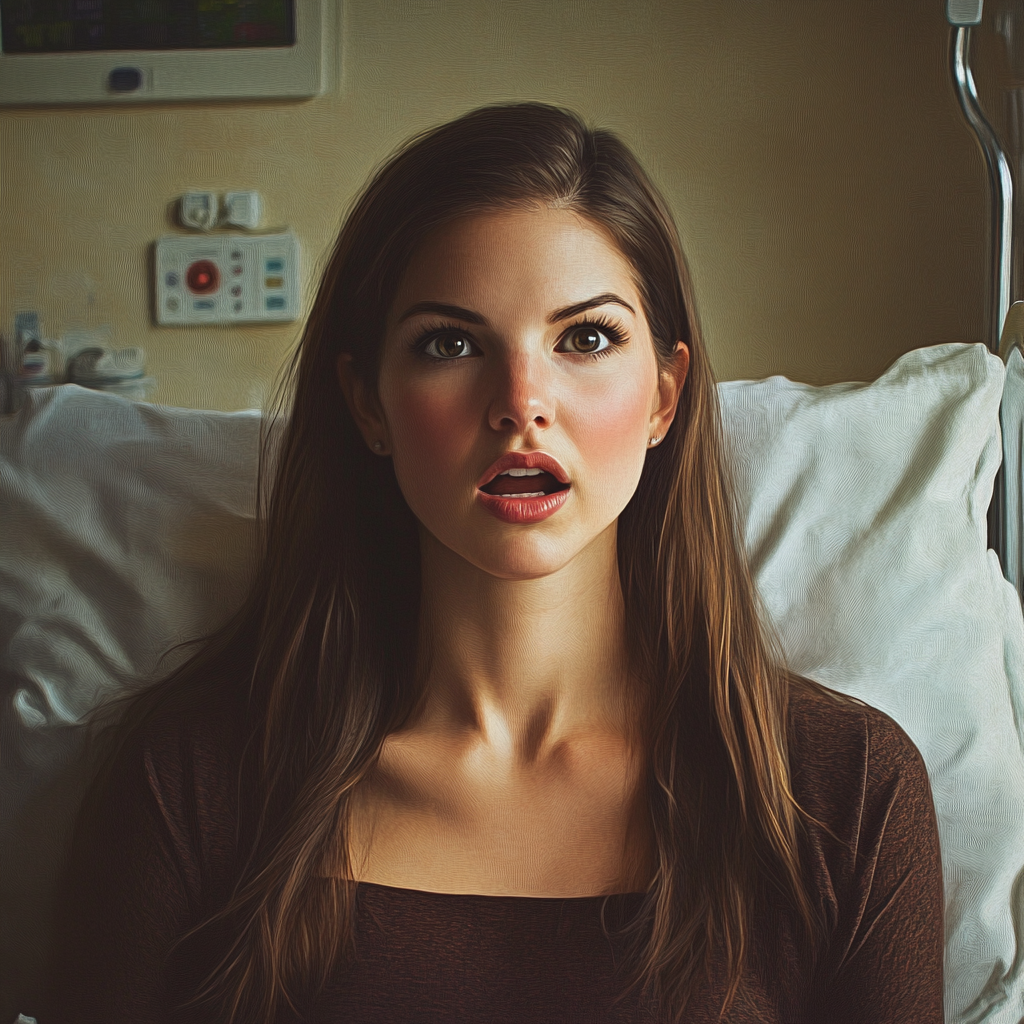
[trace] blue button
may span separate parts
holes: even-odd
[[[195,300],[193,309],[197,310],[212,310],[214,307],[214,301],[211,299],[198,299],[200,300]]]
[[[179,279],[177,274],[173,272],[167,272],[165,279],[166,287],[176,287],[179,283]]]
[[[284,259],[267,259],[266,261],[265,268],[267,273],[281,273],[284,269]]]
[[[286,300],[284,296],[268,296],[266,299],[266,309],[284,309],[286,305]]]
[[[143,79],[141,71],[137,68],[129,67],[120,67],[111,70],[108,76],[108,86],[112,92],[130,92],[138,90],[141,86]]]

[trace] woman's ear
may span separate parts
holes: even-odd
[[[390,448],[389,438],[383,413],[375,396],[370,394],[364,383],[354,370],[351,353],[341,353],[336,362],[336,368],[339,384],[347,405],[364,439],[376,454],[385,454]]]
[[[662,371],[659,375],[659,404],[651,419],[651,437],[663,438],[674,419],[679,400],[688,371],[690,356],[689,349],[684,342],[678,340],[674,352],[674,362],[671,368]]]

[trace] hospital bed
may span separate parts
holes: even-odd
[[[1024,1013],[1024,627],[1018,589],[1022,580],[1021,474],[1024,426],[1024,314],[1007,316],[1012,175],[974,96],[968,59],[969,28],[953,25],[950,63],[966,115],[979,134],[993,179],[993,330],[987,344],[946,344],[909,352],[875,382],[812,387],[779,377],[719,384],[726,443],[746,545],[760,595],[792,669],[875,705],[895,718],[919,747],[928,766],[940,826],[946,899],[946,1013],[949,1024],[1021,1024]],[[19,412],[0,421],[0,1022],[31,1013],[53,908],[54,882],[86,775],[78,724],[99,701],[168,670],[180,653],[160,661],[169,647],[217,627],[241,599],[253,567],[257,455],[263,422],[257,412],[227,413],[166,408],[65,384],[30,392]],[[949,0],[950,20],[968,20],[964,4]]]

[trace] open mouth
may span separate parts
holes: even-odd
[[[568,489],[570,485],[561,483],[551,474],[543,470],[531,469],[509,470],[499,474],[480,489],[489,495],[522,498],[542,497]]]

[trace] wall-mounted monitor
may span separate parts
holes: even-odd
[[[0,104],[84,104],[313,97],[325,88],[328,6],[341,0],[0,0]]]

